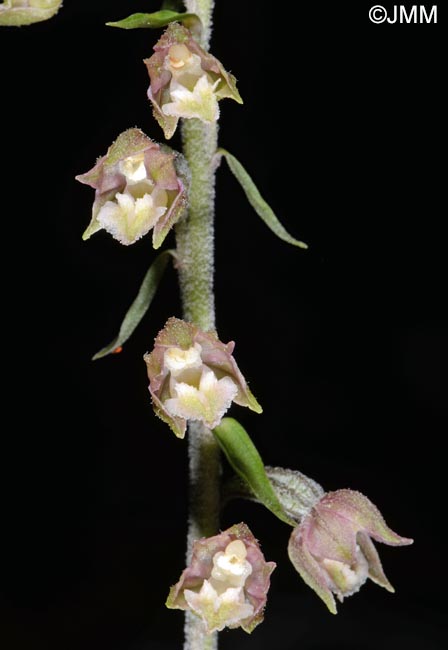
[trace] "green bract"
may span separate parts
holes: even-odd
[[[175,255],[173,251],[164,251],[154,260],[146,273],[136,297],[129,308],[121,324],[118,334],[111,343],[100,350],[93,356],[93,360],[98,359],[121,350],[122,345],[128,340],[148,310],[160,283],[164,273],[170,257]]]
[[[192,13],[181,13],[174,11],[165,9],[152,13],[135,13],[122,20],[105,23],[109,26],[125,29],[154,28],[164,27],[173,22],[177,21],[182,23],[194,34],[199,37],[201,33],[201,22],[197,15]]]
[[[246,482],[256,499],[283,521],[288,524],[294,526],[296,522],[285,511],[267,475],[261,458],[256,448],[244,428],[234,418],[224,418],[219,426],[214,428],[213,433],[233,469]]]
[[[234,156],[224,149],[220,148],[217,153],[221,156],[225,157],[230,169],[244,191],[249,202],[257,214],[277,237],[288,243],[303,249],[307,249],[308,245],[303,242],[296,239],[289,234],[280,222],[271,208],[263,198],[252,179],[240,162]]]

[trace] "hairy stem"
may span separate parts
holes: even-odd
[[[203,28],[201,43],[202,46],[207,49],[209,45],[212,28],[212,17],[214,4],[214,0],[183,0],[187,11],[197,14],[201,20]]]
[[[214,258],[214,178],[213,159],[217,146],[217,124],[205,124],[196,119],[184,120],[182,131],[183,139],[183,152],[189,164],[191,175],[191,184],[189,196],[189,209],[188,218],[176,227],[177,248],[180,284],[184,318],[206,331],[215,328],[215,314],[213,284]]]
[[[180,287],[184,318],[206,331],[215,329],[215,310],[213,284],[214,262],[214,219],[215,179],[214,158],[217,148],[218,124],[206,124],[196,119],[184,120],[182,127],[183,151],[191,172],[188,218],[176,227],[176,236]],[[189,424],[188,437],[189,469],[189,513],[187,547],[187,562],[191,556],[193,541],[216,534],[219,526],[220,452],[212,433],[200,423]],[[185,620],[185,639],[184,650],[216,650],[218,644],[217,633],[207,635],[199,618],[187,612]],[[199,14],[203,27],[201,45],[207,49],[209,44],[214,0],[185,0],[186,10]]]
[[[217,126],[205,124],[194,119],[183,122],[183,151],[191,170],[191,182],[188,219],[177,226],[176,231],[179,277],[184,318],[204,330],[214,329],[215,323],[213,281],[214,259],[214,176],[213,159],[217,146]],[[190,556],[194,540],[217,534],[219,522],[219,498],[220,454],[218,446],[209,429],[193,421],[188,428],[190,490],[189,495],[189,518],[187,548],[187,560]],[[214,650],[217,646],[217,634],[205,635],[201,620],[187,612],[185,627],[185,650]]]

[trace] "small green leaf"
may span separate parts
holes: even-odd
[[[136,13],[118,21],[105,23],[109,26],[125,29],[148,28],[159,28],[164,27],[170,23],[175,22],[182,22],[190,31],[196,35],[200,35],[202,27],[202,23],[197,15],[192,13],[181,13],[167,9],[163,9],[153,13]]]
[[[296,526],[296,522],[288,517],[278,499],[269,479],[266,474],[263,462],[255,446],[244,428],[234,418],[224,418],[221,422],[213,431],[214,435],[230,464],[235,471],[249,486],[257,499],[267,508],[281,520],[289,525]]]
[[[173,251],[169,250],[163,252],[153,261],[144,278],[137,295],[127,312],[124,318],[117,336],[112,342],[97,352],[92,359],[95,360],[111,354],[120,349],[123,344],[127,341],[134,331],[147,311],[153,299],[165,270],[170,256],[173,256]]]
[[[262,197],[258,189],[249,175],[242,165],[234,156],[224,149],[220,148],[216,153],[225,157],[230,169],[240,184],[246,195],[247,199],[258,215],[270,229],[274,233],[282,240],[303,249],[307,249],[308,245],[303,242],[296,239],[289,234],[280,222],[271,208]]]

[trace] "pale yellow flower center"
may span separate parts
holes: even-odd
[[[126,184],[123,192],[117,192],[114,198],[103,205],[98,212],[97,219],[100,225],[124,245],[132,244],[146,234],[155,225],[168,209],[168,193],[162,188],[158,187],[148,175],[145,163],[144,153],[139,153],[125,158],[118,163],[118,170],[125,176]]]
[[[136,155],[127,157],[119,163],[119,168],[126,178],[129,183],[135,183],[143,180],[147,178],[147,174],[144,159],[144,154],[143,153]]]
[[[253,570],[251,564],[246,560],[247,554],[247,548],[242,540],[234,540],[228,544],[224,551],[217,552],[213,558],[213,568],[209,580],[205,579],[198,593],[188,589],[183,592],[190,609],[203,619],[207,626],[209,632],[216,630],[221,630],[226,626],[234,626],[244,619],[254,615],[254,608],[247,598],[244,588],[247,579]]]
[[[188,420],[196,420],[204,422],[210,429],[217,426],[238,392],[238,388],[233,378],[227,375],[220,378],[216,375],[215,371],[204,363],[201,356],[202,349],[200,344],[196,343],[186,350],[172,346],[165,351],[163,364],[165,371],[170,372],[169,383],[169,396],[164,402],[164,407],[170,415]]]
[[[323,565],[335,588],[336,592],[341,600],[345,597],[357,592],[366,581],[368,577],[368,562],[357,544],[356,551],[356,558],[352,565],[339,561],[326,558],[322,561]]]
[[[213,558],[213,568],[211,574],[211,582],[215,588],[219,590],[226,589],[230,587],[243,587],[247,578],[252,572],[252,567],[247,560],[247,550],[245,544],[240,540],[234,540],[228,544],[224,552],[217,552]]]
[[[176,69],[179,69],[185,66],[191,58],[192,54],[186,45],[182,44],[175,44],[170,47],[168,52],[169,62],[172,67]]]
[[[175,376],[185,370],[199,367],[203,364],[200,356],[201,348],[197,343],[196,345],[185,350],[174,347],[170,348],[165,352],[164,359],[165,367]]]
[[[171,45],[168,51],[164,66],[172,75],[169,87],[169,93],[170,99],[160,106],[162,111],[166,116],[189,118],[198,118],[206,122],[212,122],[217,120],[219,115],[218,101],[215,92],[220,82],[219,78],[214,80],[210,74],[202,68],[200,56],[192,51],[183,43]]]

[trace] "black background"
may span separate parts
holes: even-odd
[[[239,631],[222,633],[222,649],[383,650],[434,650],[442,648],[442,584],[446,582],[444,446],[447,431],[446,202],[442,200],[442,171],[445,164],[442,46],[447,17],[439,5],[439,25],[372,25],[367,17],[371,2],[278,3],[219,0],[215,11],[214,54],[237,76],[244,105],[221,101],[220,144],[239,157],[290,232],[310,244],[306,253],[277,240],[252,211],[224,164],[217,175],[216,319],[221,340],[236,340],[235,358],[265,410],[261,417],[235,406],[230,412],[248,428],[266,463],[300,469],[330,490],[348,486],[368,494],[398,533],[416,538],[414,547],[380,549],[386,573],[398,591],[394,596],[370,583],[342,605],[334,618],[294,572],[285,554],[289,529],[256,504],[234,503],[223,512],[222,527],[244,519],[260,541],[267,559],[277,561],[265,623],[250,637]],[[26,28],[0,28],[2,168],[3,303],[4,457],[2,586],[4,647],[10,650],[112,650],[179,649],[182,644],[182,614],[164,609],[166,593],[183,568],[187,510],[186,446],[152,415],[142,356],[169,315],[181,316],[175,272],[169,271],[147,316],[121,354],[92,363],[89,358],[113,336],[154,254],[148,238],[124,248],[102,231],[84,244],[80,237],[89,220],[93,191],[73,180],[75,175],[88,170],[122,130],[136,125],[157,141],[163,138],[146,97],[148,78],[142,59],[149,56],[160,32],[115,30],[103,24],[137,11],[157,10],[156,1],[68,0],[53,20]]]

